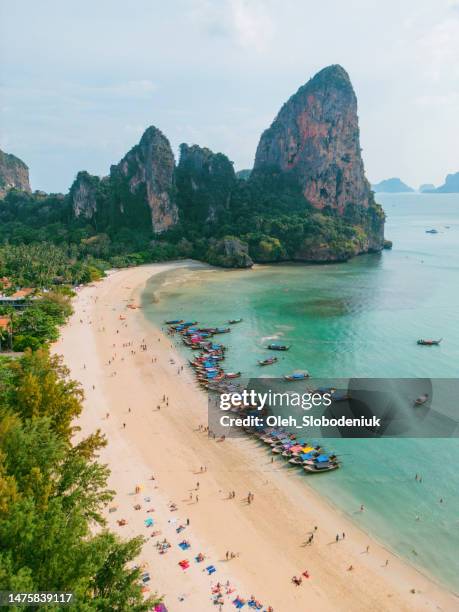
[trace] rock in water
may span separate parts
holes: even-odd
[[[270,127],[262,134],[255,157],[254,173],[273,169],[290,174],[300,183],[305,199],[319,210],[329,206],[342,214],[349,203],[366,209],[373,201],[370,185],[365,176],[360,149],[357,109],[357,100],[347,72],[340,65],[333,65],[322,70],[296,92],[283,106]]]
[[[159,129],[151,125],[144,133],[138,145],[134,146],[117,165],[111,167],[110,176],[111,182],[117,193],[118,202],[122,215],[129,216],[129,205],[140,207],[147,203],[150,212],[152,228],[155,233],[160,233],[177,223],[178,213],[174,198],[174,178],[175,162],[173,153],[169,142]],[[122,188],[127,186],[127,190]]]
[[[0,150],[0,199],[4,198],[9,190],[14,189],[29,192],[31,191],[29,180],[29,170],[27,165],[22,160],[11,154],[6,153]]]
[[[253,261],[248,253],[248,245],[237,237],[231,236],[227,236],[219,240],[212,240],[211,245],[207,254],[206,259],[210,264],[230,268],[249,268],[253,266]]]

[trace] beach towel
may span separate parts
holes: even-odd
[[[158,603],[160,604],[156,604],[154,608],[154,612],[167,612],[167,608],[166,607],[163,603]]]
[[[187,560],[183,560],[179,562],[178,565],[184,570],[189,568],[189,561]]]
[[[198,564],[199,563],[204,561],[204,559],[200,559],[198,555],[197,557],[196,555],[195,560]]]
[[[216,570],[215,566],[211,565],[205,568],[209,575],[210,575],[217,571]]]
[[[151,517],[147,517],[149,518],[145,519],[144,523],[146,527],[150,527],[153,526],[154,522],[152,518]]]
[[[178,526],[180,527],[176,528],[176,532],[178,533],[182,533],[180,532],[182,531],[186,528],[183,526]]]
[[[233,603],[237,609],[240,609],[245,606],[245,601],[238,597],[237,596],[235,600],[233,600]]]
[[[186,542],[181,542],[177,545],[183,550],[188,550],[186,549],[190,548],[190,544]]]

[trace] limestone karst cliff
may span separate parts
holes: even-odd
[[[256,152],[254,172],[271,168],[277,168],[294,176],[301,186],[306,199],[317,208],[332,207],[343,213],[347,203],[353,203],[366,208],[372,200],[370,185],[365,176],[360,147],[356,96],[347,73],[341,66],[333,65],[322,70],[298,90],[282,107],[272,124],[262,135]]]
[[[4,198],[9,190],[14,189],[21,191],[30,192],[29,173],[28,166],[19,158],[11,154],[6,153],[0,150],[0,199]]]

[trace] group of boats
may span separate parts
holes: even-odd
[[[241,376],[241,372],[225,372],[221,363],[225,358],[226,347],[221,343],[216,343],[211,339],[216,335],[229,333],[232,327],[199,327],[197,321],[170,320],[165,322],[169,329],[169,333],[178,333],[186,346],[198,352],[189,361],[190,366],[194,369],[197,382],[205,389],[222,392],[228,390],[228,382]],[[233,319],[228,321],[229,326],[238,323],[243,319]]]
[[[287,461],[290,466],[297,467],[301,467],[306,473],[322,473],[337,470],[340,466],[337,455],[328,453],[318,444],[310,444],[303,438],[298,439],[295,434],[290,433],[283,429],[261,428],[247,428],[246,432],[251,434],[256,438],[271,448],[273,454],[281,456]]]
[[[176,320],[165,321],[170,333],[179,334],[184,344],[196,351],[189,364],[194,370],[197,382],[206,390],[220,393],[224,392],[241,390],[232,380],[241,377],[241,372],[225,372],[222,363],[225,358],[226,347],[222,344],[214,342],[213,335],[231,332],[231,327],[200,327],[197,321]],[[338,469],[341,465],[336,455],[327,453],[320,445],[309,444],[305,439],[298,439],[296,435],[285,430],[265,427],[248,427],[243,430],[270,447],[272,453],[281,456],[286,459],[291,466],[301,467],[306,473],[322,473]],[[288,381],[302,380],[308,377],[309,373],[305,371],[299,371],[284,377]],[[273,356],[257,362],[261,366],[271,365],[278,361],[277,357]],[[267,348],[281,351],[288,350],[289,346],[274,344],[270,344]],[[232,407],[231,411],[235,411],[244,416],[248,413],[248,409]],[[240,323],[243,319],[229,319],[228,326]],[[256,407],[251,407],[252,412]]]

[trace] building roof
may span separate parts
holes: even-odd
[[[11,322],[10,317],[6,316],[0,316],[0,330],[3,329],[4,329],[8,330]]]
[[[11,298],[16,299],[23,299],[31,295],[35,290],[35,288],[24,288],[18,290],[10,296]]]

